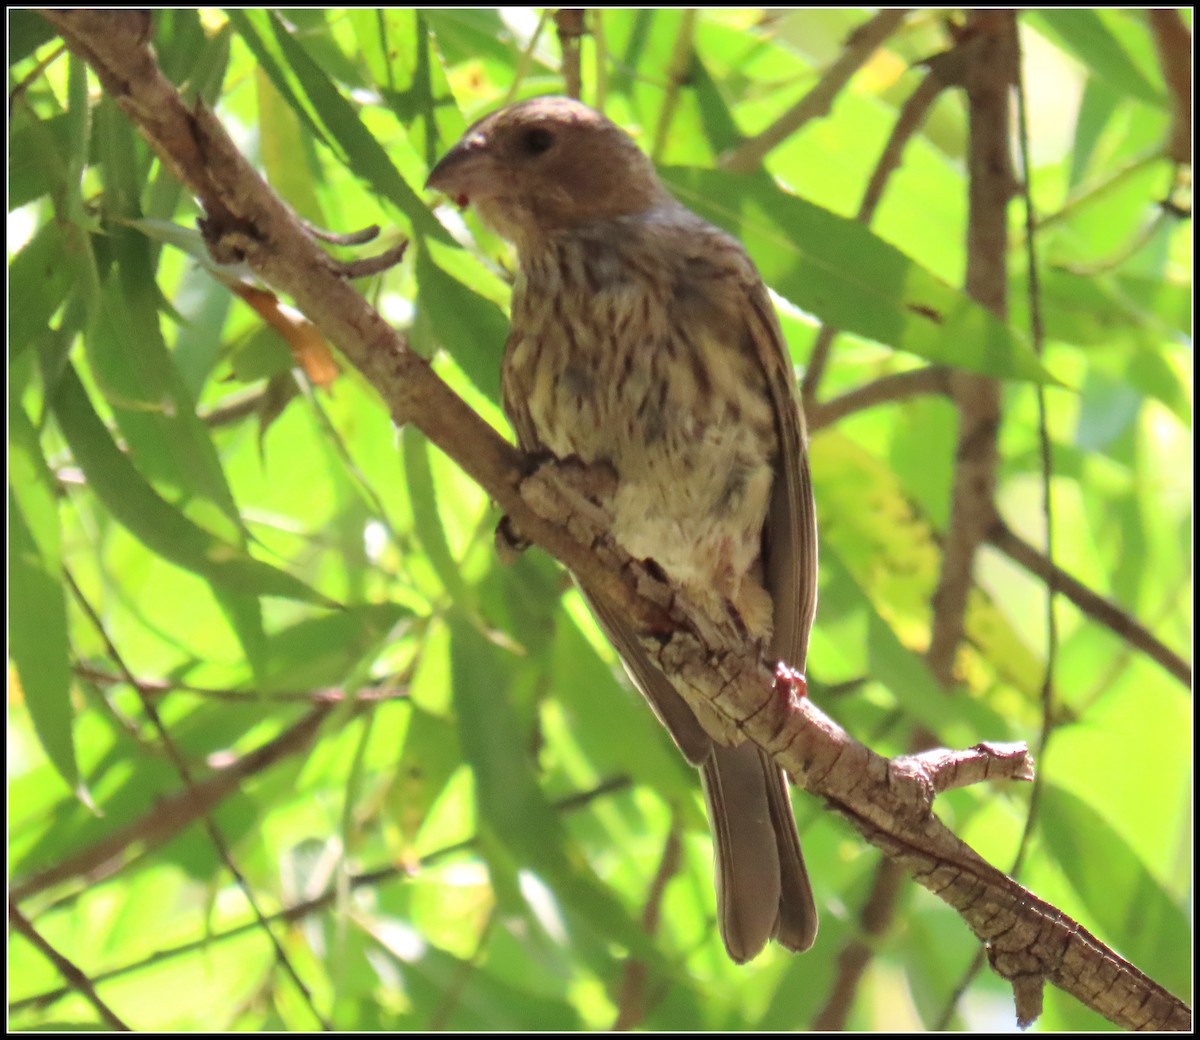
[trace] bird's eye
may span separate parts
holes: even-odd
[[[543,154],[551,148],[555,139],[551,131],[542,127],[534,127],[527,131],[521,139],[522,148],[528,154],[534,156]]]

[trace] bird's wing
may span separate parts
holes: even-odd
[[[537,453],[543,451],[545,447],[538,435],[528,405],[528,392],[518,384],[517,375],[509,363],[518,344],[525,337],[515,331],[510,331],[504,350],[504,361],[501,371],[501,392],[503,409],[513,428],[520,448],[527,453]]]
[[[777,658],[801,671],[805,668],[809,634],[815,615],[817,595],[817,535],[815,505],[807,456],[803,417],[796,395],[793,369],[782,332],[765,284],[739,246],[732,253],[733,262],[740,270],[739,317],[734,330],[746,336],[764,372],[776,425],[778,449],[768,514],[763,534],[763,580],[773,602],[772,651]],[[744,764],[741,771],[759,772],[765,785],[766,798],[779,858],[780,892],[774,937],[787,948],[801,952],[811,947],[816,937],[818,917],[792,811],[789,791],[783,772],[763,749],[747,745],[714,755],[714,765],[732,773],[721,755],[740,754]],[[728,934],[731,923],[722,912],[722,925],[730,952],[735,953]],[[727,848],[719,855],[732,858]],[[711,787],[706,770],[706,791]]]
[[[802,672],[805,668],[809,635],[815,615],[817,598],[818,556],[816,514],[805,440],[803,417],[796,398],[792,366],[774,308],[756,272],[747,292],[748,330],[765,373],[773,400],[779,446],[763,548],[765,584],[774,604],[773,652],[781,660]]]
[[[676,319],[691,327],[694,340],[723,339],[729,350],[748,350],[761,367],[771,399],[778,447],[770,502],[763,534],[763,581],[773,601],[773,655],[802,671],[817,597],[817,546],[815,509],[807,458],[802,414],[796,397],[793,370],[777,318],[764,284],[740,245],[685,211],[678,210],[660,228],[679,264]],[[599,608],[597,613],[637,683],[688,758],[700,767],[715,839],[720,927],[728,952],[737,961],[749,960],[772,937],[793,951],[805,951],[814,943],[819,920],[796,829],[786,777],[766,751],[749,742],[730,748],[709,740],[690,707],[655,667],[628,625]]]

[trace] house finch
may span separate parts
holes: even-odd
[[[617,478],[603,496],[615,539],[634,557],[652,560],[701,608],[719,616],[733,607],[748,633],[788,665],[803,669],[816,598],[816,527],[801,415],[781,331],[761,278],[740,244],[672,199],[633,140],[608,119],[573,99],[540,97],[504,108],[476,123],[432,171],[427,185],[476,206],[483,220],[515,244],[519,262],[502,373],[504,405],[523,449],[611,469]],[[806,950],[815,940],[817,916],[782,771],[756,744],[727,747],[708,733],[669,675],[658,669],[628,621],[593,597],[591,606],[636,683],[685,755],[701,771],[715,842],[719,922],[726,949],[736,962],[752,959],[772,936],[789,949]]]

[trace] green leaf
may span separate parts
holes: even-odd
[[[88,219],[80,188],[82,180],[89,158],[92,131],[91,110],[88,100],[88,76],[87,65],[80,57],[71,54],[68,65],[68,102],[67,115],[68,123],[67,148],[64,154],[67,162],[66,179],[63,203],[60,213],[79,226],[85,226]]]
[[[19,110],[14,113],[10,126],[8,208],[10,212],[48,194],[57,199],[66,188],[67,180],[65,155],[68,149],[69,119],[65,113],[39,119],[34,113]]]
[[[171,491],[175,505],[220,537],[244,549],[248,537],[207,427],[200,421],[181,374],[162,337],[157,310],[159,301],[149,238],[129,226],[115,226],[107,237],[116,268],[101,296],[85,340],[95,377],[113,406],[115,418],[141,471]],[[214,593],[256,673],[262,665],[265,638],[260,607],[253,592],[216,587]],[[108,204],[118,208],[116,216],[137,219],[136,195],[128,188],[114,192]],[[118,149],[127,129],[111,132],[109,148]],[[127,158],[120,166],[127,168],[132,162]],[[127,154],[132,142],[125,141]]]
[[[311,138],[303,134],[301,121],[263,70],[259,68],[256,73],[256,87],[258,102],[262,162],[270,185],[297,213],[318,226],[325,226],[325,218],[317,196],[314,173],[310,164]]]
[[[436,574],[455,603],[466,610],[475,597],[461,577],[459,562],[453,557],[442,522],[428,452],[428,440],[412,426],[405,426],[401,432],[404,469],[412,505],[415,533]]]
[[[230,21],[256,58],[257,69],[266,74],[279,93],[288,103],[305,128],[312,136],[328,146],[333,147],[294,89],[286,73],[272,50],[263,38],[270,25],[265,11],[249,11],[232,8],[227,11]]]
[[[473,771],[479,812],[489,831],[520,864],[536,871],[568,908],[605,939],[620,943],[638,955],[658,964],[660,958],[646,934],[595,875],[568,838],[567,832],[538,785],[530,755],[529,720],[521,721],[512,702],[511,669],[501,660],[501,653],[467,621],[455,613],[451,621],[454,700],[464,754]]]
[[[1059,341],[1087,349],[1087,364],[1165,404],[1184,424],[1191,424],[1192,407],[1186,378],[1177,369],[1172,356],[1187,356],[1180,344],[1191,342],[1190,286],[1161,279],[1116,275],[1085,276],[1050,267],[1040,274],[1040,309],[1047,342]],[[1027,281],[1018,277],[1013,284],[1013,317],[1019,324],[1027,320]]]
[[[116,520],[148,548],[165,559],[224,588],[254,595],[272,595],[334,608],[335,603],[292,576],[249,556],[242,548],[211,535],[160,497],[117,447],[94,408],[73,366],[66,367],[53,404],[57,422],[92,490]]]
[[[735,119],[706,66],[697,56],[693,60],[689,85],[695,94],[706,137],[714,154],[719,155],[736,145],[741,135]]]
[[[435,803],[442,795],[448,783],[462,765],[462,752],[456,729],[444,718],[412,705],[403,745],[395,772],[389,782],[387,795],[388,815],[408,845],[414,844]]]
[[[800,307],[828,323],[933,361],[1003,378],[1055,383],[1023,341],[986,309],[932,274],[861,224],[783,191],[767,176],[745,176],[709,170],[667,168],[661,173],[683,203],[739,239],[753,258],[767,284]]]
[[[945,694],[912,644],[927,638],[931,600],[939,574],[938,536],[922,513],[915,510],[893,470],[840,431],[829,430],[815,438],[810,453],[814,488],[822,519],[822,570],[827,578],[844,568],[881,620],[880,628],[870,627],[870,648],[885,655],[872,661],[868,673],[894,688],[899,698],[925,726],[937,732],[946,718],[972,719],[979,732],[995,733],[995,722],[977,702],[968,701],[953,714],[946,709]],[[1019,638],[1000,610],[981,596],[972,596],[965,621],[970,637],[985,649],[989,661],[1014,686],[1032,694],[1041,679],[1040,664]],[[830,600],[823,587],[819,625]],[[844,609],[850,609],[852,598],[844,598]],[[901,632],[910,646],[900,643]]]
[[[585,1028],[579,1011],[562,997],[542,994],[537,977],[505,978],[489,972],[482,975],[471,968],[471,961],[454,957],[429,945],[418,957],[405,957],[400,961],[409,1005],[436,1009],[440,1028],[454,1032],[547,1032],[560,1035]],[[390,1027],[397,1030],[423,1032],[429,1019],[424,1014],[409,1012]],[[444,995],[454,989],[465,972],[473,976],[470,999],[446,1002]]]
[[[36,431],[20,407],[10,409],[9,460],[10,468],[9,509],[11,522],[9,544],[9,652],[20,677],[26,705],[39,740],[51,763],[72,790],[77,790],[80,781],[72,732],[69,655],[59,524],[52,478],[42,457]]]
[[[311,690],[323,686],[346,686],[359,684],[367,678],[375,656],[384,640],[392,635],[399,621],[412,613],[406,607],[392,603],[352,605],[326,616],[305,619],[270,637],[267,643],[263,674],[256,684],[263,691]]]
[[[1073,188],[1083,182],[1088,171],[1089,165],[1100,143],[1104,132],[1117,112],[1122,99],[1118,93],[1102,80],[1090,78],[1085,85],[1076,122],[1074,144],[1070,157],[1070,168],[1069,183]]]
[[[263,623],[261,603],[256,595],[240,590],[232,590],[215,584],[212,589],[215,599],[237,637],[252,671],[256,678],[262,676],[266,663],[267,638]]]
[[[32,53],[37,48],[55,37],[56,31],[52,24],[39,13],[33,10],[16,8],[8,12],[8,59],[10,67],[21,59]]]
[[[1121,93],[1160,107],[1165,105],[1165,95],[1159,87],[1149,81],[1130,55],[1121,39],[1095,10],[1083,8],[1047,8],[1031,12],[1030,16],[1036,25],[1078,58],[1094,75],[1107,82]],[[1126,31],[1131,27],[1124,25]]]
[[[221,333],[231,309],[233,298],[226,286],[211,278],[208,273],[195,266],[183,273],[176,296],[190,300],[189,323],[178,330],[172,346],[172,357],[182,383],[183,391],[190,400],[197,401],[213,373],[224,346],[221,339]]]
[[[422,200],[405,181],[383,148],[362,121],[357,109],[347,102],[330,78],[291,35],[276,15],[271,15],[271,24],[277,42],[310,101],[331,137],[341,145],[345,164],[378,194],[394,203],[410,219],[415,232],[448,242],[450,237]]]
[[[44,331],[77,280],[77,264],[74,258],[77,237],[54,221],[48,221],[9,263],[9,297],[21,305],[9,308],[9,351],[14,356],[29,347],[35,337]]]
[[[682,12],[677,9],[640,9],[614,13],[606,24],[606,45],[616,57],[614,70],[609,85],[611,91],[628,95],[632,109],[640,118],[647,115],[642,97],[653,97],[656,105],[662,96],[662,71],[669,68],[679,34]]]
[[[430,26],[431,12],[412,10],[373,10],[354,8],[349,16],[356,29],[356,36],[373,69],[376,82],[387,85],[383,92],[387,104],[408,130],[410,140],[430,168],[448,147],[460,137],[466,128],[466,123],[457,105],[435,48]]]
[[[162,340],[154,304],[154,284],[145,253],[145,239],[122,229],[111,235],[121,259],[120,277],[111,278],[84,339],[95,380],[114,410],[114,416],[140,468],[160,486],[167,487],[178,504],[226,538],[241,542],[246,537],[238,511],[207,428],[199,419],[170,353]]]
[[[591,766],[602,776],[616,775],[629,770],[637,780],[650,784],[661,797],[684,810],[688,822],[707,831],[707,826],[698,804],[698,772],[685,761],[640,693],[618,680],[615,666],[601,659],[572,619],[560,611],[555,611],[548,635],[553,641],[547,652],[535,660],[547,660],[554,688],[572,732]],[[636,762],[629,759],[628,747],[637,746]],[[523,558],[515,571],[527,564]]]
[[[431,27],[440,49],[451,64],[466,61],[483,61],[493,63],[496,68],[511,69],[512,51],[510,41],[504,38],[506,31],[497,9],[464,9],[435,7],[423,12]]]
[[[201,18],[196,9],[172,8],[157,12],[154,28],[154,44],[161,68],[166,76],[175,83],[188,79],[196,61],[208,42]]]
[[[1174,992],[1186,992],[1190,980],[1187,965],[1173,952],[1188,948],[1191,932],[1188,912],[1172,899],[1134,850],[1099,812],[1071,793],[1052,784],[1046,787],[1042,803],[1041,838],[1088,908],[1090,922],[1121,942],[1124,954]]]
[[[264,379],[288,378],[295,365],[295,357],[284,339],[274,328],[264,324],[253,329],[249,335],[235,344],[229,360],[233,375],[239,382],[248,383]]]
[[[438,343],[451,352],[458,364],[475,385],[492,401],[500,399],[500,363],[509,325],[507,317],[499,305],[482,295],[462,279],[478,275],[478,262],[463,250],[430,241],[421,241],[416,260],[416,275],[419,288],[418,305],[428,319]]]

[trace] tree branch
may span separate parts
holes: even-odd
[[[32,876],[15,880],[10,889],[10,900],[22,900],[71,879],[85,877],[90,883],[111,876],[127,864],[126,853],[136,844],[145,853],[164,844],[191,824],[205,817],[223,800],[240,789],[244,781],[262,772],[276,763],[309,747],[332,705],[322,705],[315,708],[270,741],[210,776],[192,783],[181,790],[157,800],[145,814],[118,828],[90,846],[80,849]]]
[[[136,688],[147,696],[160,696],[177,691],[215,700],[248,703],[290,703],[332,705],[345,702],[360,704],[406,699],[409,695],[407,682],[376,683],[352,690],[341,687],[318,687],[306,690],[277,690],[263,691],[247,689],[202,686],[181,682],[135,678]],[[72,667],[74,674],[99,685],[109,685],[127,682],[126,678],[83,664],[77,664]]]
[[[130,1027],[100,998],[91,979],[77,966],[48,942],[21,911],[11,896],[8,906],[8,918],[14,929],[22,935],[48,959],[52,962],[71,987],[80,993],[93,1007],[110,1029],[118,1031],[131,1031]]]
[[[1180,165],[1190,165],[1192,160],[1192,118],[1193,98],[1192,75],[1192,43],[1191,34],[1176,9],[1151,9],[1146,12],[1157,50],[1160,64],[1170,99],[1171,125],[1164,151],[1171,160]]]
[[[613,1032],[631,1030],[644,1020],[650,1005],[650,998],[646,991],[650,977],[648,964],[639,958],[630,958],[623,967],[617,1004],[618,1012],[612,1027]],[[673,819],[655,875],[644,903],[641,922],[646,934],[653,936],[657,933],[663,901],[669,881],[679,872],[683,858],[678,821]]]
[[[564,82],[564,91],[567,96],[577,99],[582,97],[581,58],[581,37],[586,33],[584,9],[574,9],[564,8],[557,10],[553,16],[559,41],[562,58],[562,71]]]
[[[1008,91],[1013,80],[1012,17],[1008,12],[973,12],[967,36],[956,50],[967,93],[970,132],[968,161],[969,197],[966,292],[1003,320],[1007,309],[1007,205],[1014,188],[1008,144],[1009,122]],[[993,520],[1000,405],[999,383],[996,378],[955,371],[951,377],[952,393],[959,412],[959,430],[950,507],[939,580],[933,599],[934,611],[928,656],[932,673],[947,687],[954,682],[956,652],[963,638],[965,613],[975,555]]]
[[[899,167],[907,143],[923,124],[930,108],[946,85],[936,68],[931,68],[917,88],[906,100],[873,171],[856,214],[856,220],[869,225],[891,176]],[[833,342],[839,332],[834,326],[823,324],[814,344],[801,384],[802,401],[811,426],[812,414],[822,406],[816,400],[818,387],[824,373]]]
[[[1016,563],[1047,583],[1083,612],[1155,661],[1186,686],[1191,687],[1193,672],[1187,662],[1163,643],[1133,617],[1062,569],[1055,566],[1037,549],[1023,540],[997,517],[988,534],[988,541]]]
[[[658,164],[665,148],[669,131],[680,97],[681,90],[686,83],[693,64],[695,31],[697,19],[697,9],[683,9],[666,73],[665,92],[650,149],[652,159]]]
[[[183,796],[193,802],[198,810],[194,819],[201,824],[218,857],[233,878],[253,912],[273,950],[276,962],[292,981],[305,1004],[324,1029],[331,1029],[330,1025],[316,1006],[311,992],[267,922],[256,894],[234,858],[229,845],[202,797],[197,797],[195,780],[191,768],[162,719],[153,701],[139,685],[106,629],[100,617],[77,584],[70,571],[64,569],[64,578],[80,607],[89,618],[105,648],[128,683],[137,693],[143,710],[158,738],[160,752],[167,758],[183,784]]]
[[[233,939],[259,927],[257,920],[251,919],[240,924],[209,933],[198,939],[161,949],[138,960],[95,973],[91,979],[94,984],[129,975],[191,953],[212,950],[216,944]],[[408,860],[349,875],[345,883],[350,892],[400,879],[408,879],[448,858],[478,846],[478,835],[431,851],[414,863]],[[320,910],[337,903],[346,894],[341,884],[336,882],[319,895],[276,911],[268,916],[269,923],[294,923]],[[629,789],[630,783],[628,776],[617,776],[604,781],[592,788],[558,799],[552,807],[561,812],[575,812],[599,799]],[[70,987],[60,987],[13,1000],[9,1004],[10,1013],[36,1007],[46,1007],[70,994]]]
[[[204,227],[218,256],[242,256],[263,279],[292,296],[305,313],[379,391],[396,422],[413,422],[491,495],[526,537],[547,549],[574,572],[589,591],[623,613],[640,632],[647,652],[688,685],[681,691],[703,716],[720,721],[728,740],[749,739],[767,749],[795,780],[820,797],[958,912],[989,949],[993,965],[1018,991],[1021,1016],[1031,1004],[1025,995],[1048,979],[1124,1026],[1189,1028],[1188,1008],[1065,916],[1005,876],[952,834],[931,811],[939,771],[919,756],[889,761],[855,741],[811,703],[781,696],[761,647],[749,647],[737,617],[709,617],[615,545],[588,505],[552,465],[529,474],[528,461],[465,405],[350,286],[231,143],[220,124],[202,104],[189,110],[160,72],[126,12],[54,11],[46,13],[167,163],[187,184],[208,214]]]
[[[919,395],[949,395],[951,388],[951,370],[941,366],[929,366],[922,368],[888,374],[826,402],[815,402],[805,410],[807,429],[812,432],[831,425],[852,414],[880,404],[895,402]]]
[[[859,915],[859,934],[846,944],[838,958],[838,972],[827,998],[811,1025],[812,1032],[831,1032],[844,1030],[853,1006],[855,993],[876,948],[875,940],[882,938],[893,925],[895,906],[904,876],[903,871],[895,861],[884,858],[877,867],[870,892]]]
[[[792,108],[761,133],[745,140],[720,158],[719,167],[735,172],[749,172],[758,167],[767,154],[811,119],[828,114],[837,95],[859,68],[866,63],[875,51],[909,13],[907,8],[884,9],[852,32],[842,53],[810,91]]]

